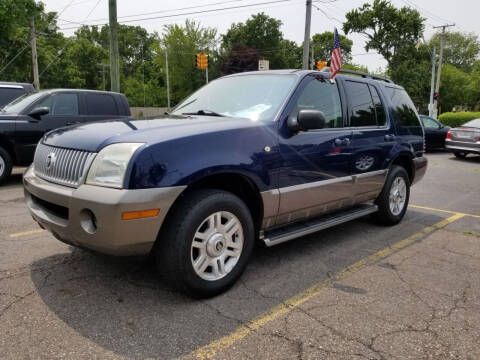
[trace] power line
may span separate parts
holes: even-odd
[[[71,0],[58,14],[57,16],[59,16],[69,8],[75,1],[76,0]]]
[[[72,38],[69,38],[64,45],[61,50],[59,50],[57,54],[42,71],[39,76],[39,79],[51,65],[63,54],[63,52],[72,40]],[[93,12],[97,7],[102,0],[97,0],[97,1],[94,6],[90,11],[86,17],[83,21],[86,21],[88,18]]]
[[[27,43],[25,47],[20,50],[7,64],[0,70],[0,74],[4,72],[3,71],[7,69],[10,64],[19,56],[30,46],[30,43]]]
[[[227,10],[244,8],[256,6],[273,4],[290,2],[293,0],[277,0],[273,1],[241,5],[228,7],[212,9],[197,11],[183,13],[179,14],[175,14],[159,16],[150,17],[137,19],[125,20],[118,23],[129,23],[133,22],[151,20],[169,18],[178,17],[188,15],[200,14],[220,11]],[[79,26],[73,27],[61,28],[58,30],[68,30],[81,28]],[[95,26],[103,25],[107,25],[107,23],[102,24],[95,24]]]
[[[233,3],[238,2],[245,1],[247,0],[228,0],[230,1],[225,1],[212,3],[201,5],[186,7],[166,10],[162,10],[149,12],[140,13],[136,14],[120,16],[118,17],[119,19],[124,18],[128,18],[141,16],[157,14],[162,13],[166,13],[176,11],[188,10],[198,8],[208,7],[210,6],[221,5],[229,3]],[[87,25],[81,23],[64,19],[58,19],[69,23],[79,24],[82,25]],[[105,21],[108,19],[104,18],[101,18],[97,19],[93,19],[90,21],[94,22],[101,21]]]

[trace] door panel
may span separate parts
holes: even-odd
[[[287,120],[280,124],[279,146],[283,164],[279,172],[279,182],[280,202],[279,211],[276,222],[277,225],[300,220],[345,206],[349,203],[352,187],[351,167],[352,139],[352,130],[343,128],[344,121],[338,86],[327,81],[312,76],[305,79],[293,99],[288,111],[290,117],[297,116],[299,109],[315,109],[323,112],[327,121],[326,128],[301,132],[293,132],[288,129]]]
[[[370,84],[362,82],[350,81],[345,81],[345,90],[350,101],[350,124],[356,126],[353,128],[352,173],[354,184],[354,189],[353,194],[359,202],[369,200],[376,197],[380,192],[383,187],[387,173],[386,169],[389,156],[396,142],[395,132],[388,121],[384,105],[376,88]]]

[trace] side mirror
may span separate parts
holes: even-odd
[[[41,116],[48,114],[50,110],[49,109],[48,107],[39,107],[35,108],[31,111],[27,115],[38,121],[40,120]]]
[[[322,111],[311,109],[301,109],[296,118],[290,117],[288,120],[288,126],[291,131],[306,131],[316,129],[320,129],[325,128],[326,124],[326,119]]]

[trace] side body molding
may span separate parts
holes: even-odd
[[[375,199],[381,191],[385,182],[388,170],[384,169],[365,173],[296,185],[262,192],[261,194],[264,205],[264,216],[262,228],[267,229],[277,226],[304,220],[310,218],[319,216],[357,205],[357,204],[371,201]]]

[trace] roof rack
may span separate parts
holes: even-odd
[[[388,78],[361,72],[356,71],[352,70],[342,69],[338,73],[344,74],[348,74],[360,76],[363,78],[367,78],[371,79],[384,81],[388,83],[393,83],[393,81],[389,79]],[[322,72],[329,72],[329,67],[325,67],[320,70]]]

